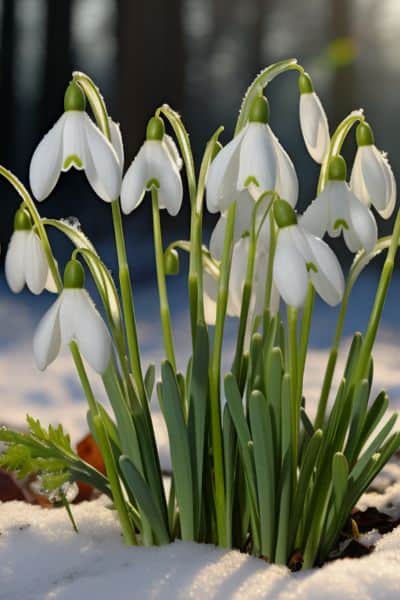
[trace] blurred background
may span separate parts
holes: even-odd
[[[147,121],[156,107],[165,101],[180,112],[189,130],[197,161],[207,140],[220,124],[226,125],[222,140],[229,141],[243,93],[258,71],[271,62],[296,56],[313,77],[314,85],[326,109],[332,130],[350,110],[363,107],[374,130],[378,147],[387,151],[396,176],[400,174],[399,130],[400,76],[400,0],[163,0],[0,0],[0,161],[28,184],[28,167],[34,147],[62,113],[64,92],[74,69],[86,71],[100,86],[114,120],[121,122],[128,165],[143,141]],[[34,328],[53,298],[49,293],[35,299],[26,291],[16,297],[10,293],[3,279],[0,265],[0,395],[9,400],[0,411],[0,421],[22,422],[26,411],[48,420],[59,420],[61,410],[67,426],[74,432],[74,420],[85,428],[82,398],[68,354],[40,376],[34,367],[31,347]],[[136,304],[144,362],[161,359],[157,293],[154,280],[150,202],[146,203],[124,220],[130,262],[134,278]],[[110,267],[116,270],[109,206],[94,196],[83,174],[73,170],[62,176],[54,194],[39,207],[43,216],[77,217]],[[319,170],[306,153],[298,123],[298,97],[296,73],[288,73],[268,86],[272,127],[295,163],[301,184],[300,210],[313,199]],[[395,398],[400,399],[398,352],[400,279],[396,277],[385,310],[378,354],[377,385],[389,386]],[[314,349],[310,359],[309,397],[318,396],[323,367],[337,312],[317,302],[311,340]],[[190,350],[185,288],[185,264],[182,260],[182,275],[169,281],[178,359],[183,368]],[[344,336],[365,328],[379,275],[372,267],[355,287]],[[0,221],[1,263],[4,257],[18,200],[11,186],[0,180]],[[181,212],[175,220],[162,214],[165,240],[188,237],[188,196]],[[53,240],[61,266],[72,249],[62,237]],[[344,153],[350,160],[355,147],[350,139]],[[206,238],[216,217],[206,217]],[[380,232],[387,232],[392,223],[379,221]],[[341,241],[337,251],[344,253]]]

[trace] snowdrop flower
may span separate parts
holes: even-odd
[[[374,217],[369,209],[358,198],[351,190],[346,182],[346,164],[342,156],[338,155],[331,159],[329,167],[329,179],[325,188],[307,209],[301,219],[301,225],[315,236],[322,237],[327,230],[330,237],[337,237],[343,232],[345,242],[351,252],[356,252],[362,248],[371,253],[377,241],[377,226]]]
[[[76,260],[71,260],[67,264],[64,274],[64,289],[56,301],[45,314],[39,324],[35,333],[33,346],[35,359],[38,368],[43,371],[53,362],[59,353],[61,348],[75,339],[82,354],[91,366],[99,373],[104,373],[109,363],[111,356],[111,339],[107,328],[85,289],[83,289],[84,283],[84,271],[82,265]]]
[[[368,123],[364,122],[358,125],[356,132],[357,146],[358,146],[350,180],[350,184],[353,191],[362,202],[368,206],[372,204],[383,218],[387,219],[392,215],[396,201],[396,182],[391,168],[386,156],[377,149],[374,143],[374,138],[372,130]]]
[[[301,73],[298,80],[300,95],[299,110],[300,126],[305,144],[310,155],[316,163],[322,164],[323,161],[329,149],[330,141],[329,128],[326,114],[319,98],[314,91],[313,85],[310,76],[306,73]]]
[[[21,292],[26,283],[30,291],[35,294],[40,294],[46,288],[50,291],[56,291],[54,281],[51,275],[46,256],[40,238],[32,228],[32,222],[30,217],[26,210],[21,208],[15,213],[14,226],[14,232],[11,238],[5,260],[5,274],[7,282],[11,290],[15,293]]]
[[[336,256],[326,243],[311,234],[298,224],[296,215],[290,204],[280,199],[274,202],[274,216],[279,229],[273,268],[273,280],[281,296],[288,305],[299,308],[303,306],[306,296],[308,284],[310,280],[317,292],[325,302],[333,306],[341,301],[344,291],[344,279],[342,271]]]
[[[266,97],[256,97],[250,109],[249,121],[237,136],[218,152],[210,166],[207,179],[207,207],[210,212],[223,212],[227,210],[232,202],[237,199],[238,193],[253,185],[257,187],[261,192],[275,190],[286,197],[291,204],[296,205],[298,193],[298,182],[296,173],[291,160],[276,138],[268,124],[269,118],[269,106]]]
[[[182,183],[179,171],[183,165],[173,139],[166,135],[163,120],[159,117],[154,117],[148,122],[146,140],[126,173],[122,183],[121,196],[121,205],[123,211],[126,215],[139,206],[142,201],[146,191],[154,187],[157,188],[159,208],[165,208],[174,217],[181,208],[183,193]]]
[[[58,182],[61,171],[67,171],[73,167],[79,170],[84,170],[89,183],[98,196],[107,202],[112,202],[119,196],[121,181],[121,167],[118,157],[118,152],[121,156],[121,141],[115,126],[111,125],[111,134],[116,144],[117,151],[89,117],[85,110],[85,96],[77,83],[73,82],[68,86],[65,96],[64,103],[65,111],[50,131],[46,134],[37,147],[32,157],[29,176],[31,189],[36,199],[41,201],[48,197]]]
[[[232,317],[240,317],[242,304],[243,290],[247,267],[249,248],[249,235],[244,235],[235,243],[233,248],[227,307],[227,314]],[[268,252],[258,246],[256,252],[253,280],[252,293],[250,301],[249,315],[251,320],[262,313],[264,309],[266,280],[268,259]],[[216,311],[218,288],[218,276],[214,273],[205,270],[203,276],[203,295],[206,323],[210,325],[214,325],[216,320]],[[279,308],[279,302],[280,298],[276,287],[273,285],[271,296],[270,307],[269,307],[271,314],[276,314]]]

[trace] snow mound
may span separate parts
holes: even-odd
[[[272,565],[235,551],[227,551],[208,545],[178,542],[163,547],[143,548],[127,548],[123,543],[114,514],[107,507],[107,500],[101,498],[94,502],[81,504],[72,508],[80,529],[79,535],[74,533],[64,511],[60,509],[48,510],[18,502],[0,504],[0,600],[75,600],[80,599],[117,600],[130,598],[144,600],[230,599],[239,600],[268,599],[291,600],[299,598],[310,600],[330,599],[397,600],[400,596],[400,528],[378,538],[375,552],[361,559],[346,559],[333,562],[321,568],[302,573],[292,574],[284,567]]]

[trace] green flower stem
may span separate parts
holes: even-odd
[[[155,255],[160,308],[160,314],[166,357],[176,372],[176,364],[172,331],[170,311],[167,291],[165,271],[163,247],[158,198],[158,194],[157,189],[153,186],[151,191],[152,201],[153,228]]]
[[[122,304],[125,322],[125,327],[129,352],[132,373],[137,389],[140,398],[143,405],[147,406],[146,392],[145,391],[140,356],[138,339],[131,281],[127,259],[119,200],[115,200],[112,204],[112,213],[119,268],[119,274],[121,289]]]
[[[96,433],[102,452],[105,464],[107,474],[112,491],[114,504],[118,515],[125,542],[129,545],[137,545],[135,533],[129,515],[126,503],[124,499],[114,457],[112,453],[112,449],[103,424],[99,415],[94,415],[93,421]]]
[[[270,221],[270,247],[268,256],[267,271],[265,293],[265,302],[264,306],[266,310],[269,310],[271,299],[273,279],[273,265],[276,247],[278,232],[273,218],[271,216]]]
[[[342,122],[341,122],[334,133],[331,138],[330,148],[321,167],[319,180],[317,190],[318,195],[324,188],[328,179],[329,164],[331,158],[339,153],[347,136],[354,125],[365,120],[365,118],[361,110],[351,112]]]
[[[322,428],[324,423],[327,403],[329,397],[337,360],[340,342],[342,336],[346,314],[352,286],[351,278],[349,278],[347,282],[339,313],[335,331],[334,339],[332,343],[327,365],[325,372],[316,416],[314,426],[315,429]]]
[[[228,211],[226,228],[217,300],[215,332],[210,367],[210,406],[211,438],[214,466],[215,488],[215,501],[218,543],[222,546],[226,546],[225,498],[225,487],[222,440],[221,422],[220,387],[221,355],[222,351],[224,328],[228,296],[230,274],[233,246],[233,240],[236,212],[236,204],[232,203]]]
[[[112,208],[112,215],[117,252],[123,312],[124,316],[127,341],[132,372],[139,396],[144,407],[148,410],[147,401],[140,358],[138,339],[132,291],[132,286],[128,264],[122,222],[119,199],[115,199],[111,204]],[[73,79],[79,84],[84,92],[93,112],[97,124],[100,129],[108,140],[111,141],[108,112],[103,98],[98,88],[92,80],[85,74],[81,72],[73,72]]]
[[[394,263],[398,248],[400,237],[400,209],[397,214],[391,241],[382,271],[375,298],[373,307],[371,311],[369,322],[363,342],[357,367],[354,376],[353,381],[358,381],[366,376],[368,364],[377,332],[383,308],[394,268]]]
[[[298,309],[288,305],[287,310],[288,331],[289,353],[289,366],[291,389],[291,415],[292,453],[293,481],[295,477],[297,467],[298,443],[299,433],[300,405],[300,401],[298,393],[298,345],[297,335]]]
[[[298,390],[299,398],[302,399],[304,377],[304,373],[306,361],[309,339],[312,319],[315,296],[315,291],[311,281],[308,287],[306,299],[304,307],[301,328],[299,356],[298,383]]]
[[[238,381],[239,381],[241,371],[243,354],[244,341],[247,328],[249,311],[253,284],[256,249],[256,245],[255,232],[253,227],[249,240],[248,260],[247,261],[246,273],[243,287],[241,308],[238,332],[235,354],[232,370]]]
[[[93,416],[99,413],[97,403],[92,390],[82,359],[81,355],[79,351],[77,343],[73,340],[69,345],[70,349],[79,378],[89,406],[90,411],[92,412]]]

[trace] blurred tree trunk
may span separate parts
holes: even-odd
[[[1,133],[0,156],[1,163],[11,165],[12,159],[12,150],[13,146],[12,142],[15,122],[15,82],[14,78],[15,64],[15,4],[14,0],[3,0],[3,10],[1,28],[0,72],[0,127]]]
[[[333,125],[336,126],[352,109],[357,108],[355,105],[355,68],[354,61],[350,61],[349,64],[341,65],[337,66],[333,76],[331,98],[332,96],[332,107]],[[352,26],[352,4],[350,0],[331,0],[331,7],[330,14],[328,13],[330,31],[329,38],[332,41],[342,38],[352,38],[354,34]]]
[[[252,25],[250,33],[249,46],[249,63],[251,76],[255,75],[270,62],[268,60],[263,51],[264,36],[270,13],[276,0],[253,0],[253,12]]]
[[[71,22],[74,0],[61,1],[46,0],[46,25],[42,85],[39,109],[41,134],[46,132],[63,111],[63,99],[66,87],[71,78],[72,65],[71,48]]]
[[[145,0],[117,0],[118,14],[117,28],[118,48],[118,64],[119,118],[123,124],[125,151],[128,162],[133,158],[143,138],[147,121],[158,105],[166,102],[179,111],[183,108],[184,67],[185,59],[182,20],[182,0]]]

